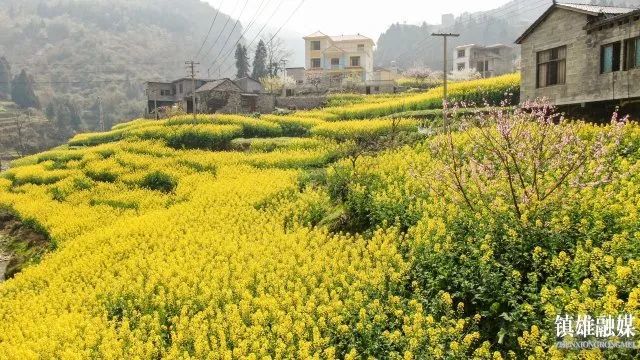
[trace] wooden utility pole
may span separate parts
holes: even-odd
[[[103,114],[103,110],[101,97],[98,96],[97,100],[98,100],[99,121],[99,123],[100,131],[103,132],[105,131],[104,119]]]
[[[433,33],[432,36],[438,36],[443,38],[444,42],[444,82],[443,86],[444,90],[443,97],[443,125],[448,129],[447,109],[448,93],[448,49],[447,45],[449,37],[459,37],[461,34],[447,33]]]
[[[196,76],[197,72],[195,68],[195,66],[201,64],[196,62],[195,61],[191,60],[184,63],[187,65],[187,69],[190,73],[190,74],[192,81],[192,86],[193,90],[192,95],[192,111],[194,119],[195,119],[197,114],[196,97]]]

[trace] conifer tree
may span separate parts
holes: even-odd
[[[239,78],[247,77],[249,73],[249,58],[247,53],[247,49],[243,44],[238,44],[235,54],[237,72],[236,77]]]
[[[266,62],[267,62],[267,49],[265,44],[263,40],[260,40],[257,46],[253,62],[253,68],[252,77],[259,80],[260,79],[268,74]]]
[[[12,80],[11,72],[11,68],[8,62],[5,57],[0,57],[0,99],[7,99],[11,93],[11,78]]]
[[[33,85],[33,79],[27,75],[26,71],[23,69],[19,75],[15,77],[12,83],[11,89],[12,99],[17,105],[23,108],[40,108],[40,104],[38,99],[34,92]]]

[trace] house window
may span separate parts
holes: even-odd
[[[566,46],[560,47],[543,51],[537,53],[537,87],[543,87],[565,84],[566,78]]]
[[[311,61],[311,67],[314,68],[320,68],[321,66],[321,59],[319,58],[312,58]]]
[[[171,96],[171,90],[161,90],[161,96]]]
[[[625,41],[625,70],[634,69],[640,69],[640,37],[636,37],[638,38],[629,39]]]
[[[359,67],[360,65],[360,58],[359,56],[355,56],[350,58],[350,66],[353,67]]]
[[[183,84],[181,84],[183,83],[179,84],[179,93],[182,94],[183,92]]]
[[[365,49],[365,45],[363,44],[358,44],[357,48],[359,52],[360,51],[364,51]]]
[[[311,50],[316,51],[322,50],[321,49],[321,42],[319,41],[311,41]]]
[[[462,71],[465,70],[465,63],[460,63],[458,64],[457,65],[457,69],[458,71]]]
[[[332,66],[336,66],[340,65],[340,59],[338,58],[332,58],[331,60],[331,64]]]
[[[601,51],[601,73],[609,73],[621,70],[620,69],[621,51],[621,42],[616,42],[606,45],[602,46]]]
[[[304,83],[304,81],[302,80],[298,80],[296,81],[297,85],[303,85]]]
[[[458,50],[458,58],[462,58],[466,57],[466,50]]]
[[[477,64],[476,70],[479,72],[487,72],[489,69],[489,62],[487,61],[478,61]]]

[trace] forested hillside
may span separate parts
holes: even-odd
[[[8,59],[14,75],[25,69],[34,79],[36,92],[44,109],[67,111],[70,107],[79,113],[81,122],[72,123],[71,117],[66,120],[71,131],[94,130],[98,125],[98,97],[101,97],[107,128],[116,122],[140,116],[144,110],[144,81],[151,79],[166,79],[185,75],[184,61],[195,55],[217,11],[199,0],[64,0],[0,0],[0,54]],[[233,41],[241,35],[242,26],[224,14],[220,14],[212,30],[215,35],[227,24],[221,38],[226,39],[230,34]],[[224,42],[220,40],[209,52],[209,45],[202,51],[201,62],[209,64],[218,53]]]
[[[514,0],[494,10],[463,14],[455,18],[455,24],[451,26],[435,25],[424,23],[420,25],[394,23],[378,40],[375,61],[377,66],[389,66],[394,60],[400,68],[408,68],[414,66],[425,66],[433,68],[441,68],[443,63],[441,50],[442,40],[430,36],[435,31],[442,31],[459,33],[460,37],[451,39],[452,46],[467,44],[489,45],[499,43],[514,45],[514,41],[551,5],[552,0]],[[640,0],[593,0],[593,4],[636,7],[640,6]],[[588,0],[575,0],[574,3],[588,3]]]

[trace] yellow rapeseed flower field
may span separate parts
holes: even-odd
[[[555,347],[554,319],[561,314],[640,315],[640,260],[638,256],[640,185],[640,126],[615,122],[609,126],[537,122],[522,113],[500,116],[485,127],[428,137],[418,134],[415,120],[383,118],[413,102],[417,108],[437,100],[436,89],[426,93],[337,101],[331,108],[258,118],[226,115],[176,117],[159,121],[137,120],[104,133],[78,135],[65,146],[20,159],[0,175],[0,208],[48,235],[52,251],[0,285],[0,359],[410,359],[605,358],[609,353],[592,350],[572,353]],[[470,99],[507,90],[518,78],[511,76],[456,85],[451,91]],[[513,157],[521,161],[501,168],[484,138],[495,139],[519,135]],[[506,170],[520,174],[515,211]],[[530,161],[530,155],[541,143],[549,149],[543,162]],[[631,358],[631,351],[613,350],[615,356]],[[361,153],[356,147],[383,139]],[[581,166],[574,173],[562,173],[575,162]]]

